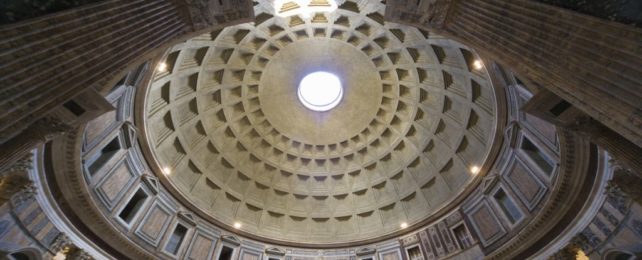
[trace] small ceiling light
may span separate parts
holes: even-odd
[[[483,69],[483,62],[479,59],[478,59],[473,62],[473,67],[475,70],[479,70]]]
[[[157,68],[158,72],[166,72],[168,67],[166,63],[165,62],[161,62],[159,63]]]
[[[401,228],[404,229],[408,227],[408,224],[406,222],[402,222],[400,225]]]
[[[171,173],[172,171],[170,167],[163,167],[162,172],[166,175],[172,174]]]
[[[242,225],[240,222],[236,222],[233,224],[234,228],[239,229],[243,226]]]
[[[475,175],[479,173],[480,169],[480,167],[478,166],[473,166],[470,168],[470,172]]]
[[[327,72],[319,71],[307,75],[302,79],[298,88],[298,98],[305,107],[315,111],[327,111],[337,106],[343,97],[343,90],[340,79],[333,74]]]

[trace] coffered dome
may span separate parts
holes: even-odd
[[[204,217],[232,228],[236,224],[243,231],[258,237],[279,241],[319,244],[352,242],[381,236],[430,218],[435,218],[455,200],[466,194],[479,168],[487,163],[497,122],[495,92],[484,68],[474,66],[476,55],[468,48],[454,41],[407,26],[383,21],[384,4],[373,1],[339,3],[338,10],[283,17],[277,15],[268,1],[261,1],[255,6],[256,22],[234,26],[199,36],[173,47],[166,56],[164,65],[155,72],[145,98],[145,135],[148,145],[142,148],[152,155],[150,164],[165,175],[174,191]],[[336,107],[324,112],[309,110],[298,99],[297,89],[304,76],[317,71],[332,72],[342,83],[342,98]]]

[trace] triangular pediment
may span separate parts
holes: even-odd
[[[282,249],[274,247],[270,247],[272,248],[268,248],[265,250],[266,254],[276,255],[281,256],[283,256],[287,253]]]
[[[145,183],[148,188],[155,194],[158,194],[159,190],[159,181],[156,177],[149,175],[144,175],[140,178],[142,178],[143,183]]]

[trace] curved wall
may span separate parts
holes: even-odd
[[[571,202],[581,194],[582,185],[569,185],[568,183],[589,183],[599,169],[588,165],[591,150],[586,142],[569,135],[560,136],[554,127],[519,111],[518,107],[532,95],[519,84],[508,83],[504,91],[508,98],[507,110],[508,126],[499,156],[482,182],[459,206],[435,221],[403,230],[393,237],[375,241],[366,241],[338,248],[315,249],[299,247],[295,244],[264,242],[247,236],[237,230],[218,227],[199,217],[171,195],[146,165],[136,140],[137,131],[132,122],[132,104],[135,88],[128,86],[118,86],[106,97],[117,109],[91,122],[76,132],[52,143],[48,151],[65,151],[58,153],[49,153],[45,156],[53,171],[46,174],[55,179],[62,195],[71,206],[74,215],[115,250],[124,255],[137,258],[173,258],[204,259],[218,256],[224,246],[231,248],[239,259],[264,258],[315,258],[321,256],[327,258],[344,259],[377,257],[381,259],[428,258],[491,256],[501,258],[523,252],[545,233],[554,229],[550,225],[560,221],[569,208],[559,208],[560,202]],[[183,238],[177,248],[172,241],[176,241],[174,233]],[[515,82],[513,78],[500,78],[504,82]],[[602,156],[594,151],[594,156]],[[515,244],[523,246],[516,249]]]

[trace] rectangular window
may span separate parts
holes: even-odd
[[[218,260],[231,260],[233,252],[233,249],[225,246],[223,246],[219,255]]]
[[[165,251],[175,255],[177,254],[184,239],[188,230],[187,228],[179,224],[177,224],[177,225],[169,239],[165,247]]]
[[[522,215],[517,206],[511,198],[507,196],[507,194],[501,188],[495,193],[494,197],[497,201],[499,203],[500,207],[504,213],[509,219],[511,223],[514,223],[521,219]]]
[[[144,204],[148,196],[140,187],[121,211],[118,216],[122,220],[129,225],[136,215],[140,210]]]
[[[472,239],[467,231],[466,226],[465,228],[464,224],[460,224],[452,230],[454,234],[457,239],[459,245],[462,250],[471,247],[473,243],[472,244]]]
[[[527,137],[523,137],[521,145],[521,148],[546,174],[551,174],[553,169],[554,165],[551,159],[547,156],[531,141]]]
[[[104,147],[98,153],[94,158],[97,158],[88,166],[89,173],[93,176],[99,169],[103,167],[105,163],[111,159],[121,148],[118,135]]]
[[[550,110],[551,113],[557,117],[558,117],[568,109],[571,107],[571,104],[564,100],[563,100],[557,104],[552,108]]]
[[[78,116],[80,116],[86,112],[86,110],[81,106],[79,104],[72,100],[70,100],[63,104],[64,107],[75,115]]]

